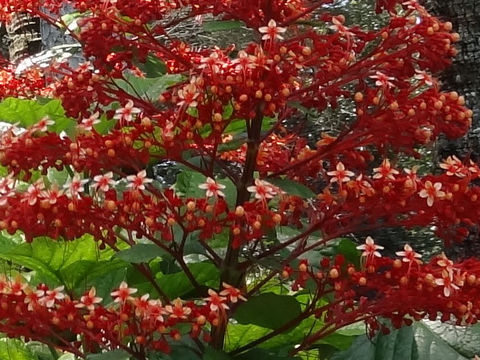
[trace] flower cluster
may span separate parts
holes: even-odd
[[[458,325],[476,324],[480,310],[480,303],[477,299],[480,285],[479,260],[473,258],[455,264],[443,254],[434,257],[427,263],[421,262],[421,255],[415,252],[410,245],[406,244],[404,250],[396,253],[400,258],[383,257],[379,251],[384,248],[375,244],[372,238],[368,237],[358,249],[363,251],[361,255],[365,260],[360,268],[346,261],[343,255],[337,255],[332,261],[328,258],[323,258],[320,264],[310,264],[305,260],[301,260],[296,270],[286,267],[282,273],[285,278],[292,277],[295,281],[294,288],[302,287],[308,279],[315,281],[320,289],[334,292],[335,301],[312,312],[316,317],[324,316],[329,325],[328,331],[359,321],[365,321],[369,327],[371,336],[377,331],[390,332],[381,319],[388,318],[396,328],[426,318],[433,320],[438,319],[445,322],[454,322]],[[312,343],[325,334],[317,333],[310,336],[304,343]]]
[[[131,341],[143,347],[143,351],[154,351],[169,352],[171,343],[179,340],[185,335],[209,341],[209,327],[215,327],[223,320],[230,304],[234,304],[241,300],[246,300],[239,290],[225,283],[222,290],[218,293],[212,289],[208,290],[209,297],[195,301],[183,301],[179,298],[165,304],[156,299],[150,299],[149,294],[135,296],[137,289],[131,288],[124,281],[111,295],[114,304],[104,307],[101,298],[97,296],[95,288],[89,290],[78,299],[74,299],[64,291],[63,286],[52,289],[42,283],[33,289],[19,278],[9,279],[2,277],[0,281],[0,315],[2,319],[0,330],[9,337],[23,336],[28,339],[42,341],[80,356],[92,346],[110,350],[121,348],[135,356],[137,350],[124,345]]]
[[[222,346],[232,306],[244,298],[238,289],[253,269],[263,269],[250,294],[258,293],[278,272],[278,267],[299,259],[298,268],[284,267],[283,278],[293,278],[293,291],[305,287],[307,281],[316,285],[314,299],[332,293],[334,301],[317,309],[313,300],[302,315],[324,317],[326,329],[310,335],[297,350],[342,326],[364,319],[373,331],[381,327],[378,317],[390,318],[395,327],[427,316],[467,324],[477,322],[480,268],[477,259],[454,263],[442,254],[425,263],[409,243],[393,259],[382,257],[383,248],[370,237],[356,249],[361,250],[359,265],[349,264],[342,255],[313,264],[301,257],[336,238],[385,226],[433,226],[446,243],[463,239],[479,222],[479,167],[467,158],[447,157],[436,175],[425,174],[417,166],[403,170],[396,154],[418,157],[417,147],[432,143],[440,134],[457,138],[469,129],[473,114],[460,94],[442,91],[431,75],[447,67],[456,53],[454,43],[460,39],[450,24],[433,17],[415,1],[379,0],[376,8],[391,13],[384,26],[372,30],[351,26],[343,15],[331,13],[331,1],[281,0],[148,0],[59,0],[37,1],[6,0],[0,3],[0,19],[7,20],[12,12],[26,12],[66,28],[57,11],[68,3],[78,12],[77,29],[69,32],[80,43],[86,62],[74,68],[67,64],[51,64],[45,77],[33,69],[17,75],[7,63],[0,71],[1,97],[14,96],[36,100],[38,94],[61,100],[66,115],[62,120],[73,124],[64,132],[58,129],[58,119],[43,117],[30,127],[11,127],[0,134],[0,163],[9,174],[0,180],[0,228],[12,234],[21,230],[29,242],[42,235],[70,241],[86,233],[118,252],[118,242],[130,247],[148,242],[162,248],[187,275],[186,250],[195,240],[207,262],[218,269],[223,288],[205,290],[205,298],[159,302],[122,282],[111,294],[113,302],[106,306],[93,287],[76,300],[62,288],[30,287],[16,279],[0,279],[0,332],[52,344],[82,357],[82,351],[120,348],[143,359],[148,351],[168,352],[169,344],[187,334]],[[251,30],[251,42],[242,47],[192,47],[173,35],[178,16],[187,19],[209,14],[220,20],[238,20]],[[315,142],[302,130],[310,114],[338,107],[340,101],[351,103],[352,115],[339,132],[325,133]],[[180,165],[189,172],[168,187],[153,180],[158,164],[166,162]],[[66,179],[51,180],[51,169],[62,171]],[[221,250],[212,239],[227,238]],[[195,276],[186,276],[198,291]],[[138,267],[146,271],[150,265],[142,262]],[[154,276],[146,277],[157,288]]]

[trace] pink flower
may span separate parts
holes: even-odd
[[[31,127],[31,131],[36,131],[45,132],[48,130],[48,126],[54,125],[56,123],[47,116],[45,116],[45,117]]]
[[[391,165],[388,159],[384,159],[380,167],[376,168],[373,169],[374,173],[373,178],[375,179],[379,179],[383,178],[386,179],[395,180],[395,175],[399,174],[399,172],[391,167]]]
[[[346,170],[344,164],[340,161],[336,166],[336,170],[328,172],[326,174],[333,177],[330,179],[330,183],[337,182],[340,184],[343,182],[347,182],[351,180],[349,179],[355,175],[353,172]]]
[[[50,308],[54,306],[56,300],[62,300],[65,298],[65,294],[63,294],[64,286],[62,286],[55,288],[56,289],[46,291],[45,296],[39,299],[39,303],[42,305],[47,306],[45,307]]]
[[[91,131],[93,127],[93,125],[100,123],[99,114],[98,110],[97,112],[96,112],[88,117],[89,118],[84,118],[79,126],[81,129],[87,131]]]
[[[224,289],[220,293],[220,295],[224,296],[228,296],[230,302],[235,303],[237,303],[239,299],[244,301],[248,301],[245,297],[241,295],[241,291],[238,289],[224,282],[223,281],[222,285]]]
[[[373,256],[377,257],[381,257],[381,253],[376,250],[383,250],[384,248],[383,246],[377,245],[375,244],[373,239],[369,236],[365,239],[365,244],[360,245],[356,247],[356,249],[361,250],[363,250],[362,256],[369,258]]]
[[[84,186],[88,181],[88,179],[80,179],[79,175],[77,173],[73,178],[70,183],[66,183],[63,188],[66,189],[68,194],[74,199],[79,197],[80,193],[84,192]]]
[[[186,105],[189,107],[195,107],[199,104],[198,103],[195,99],[199,96],[199,91],[198,93],[197,88],[194,82],[193,81],[196,79],[192,79],[192,82],[181,89],[178,92],[178,97],[182,100],[177,103],[177,105],[181,106]]]
[[[41,196],[45,198],[51,205],[56,204],[57,200],[63,195],[63,191],[58,189],[56,185],[52,185],[51,189],[44,191],[41,194]]]
[[[225,197],[225,195],[221,190],[225,188],[225,185],[219,184],[213,179],[209,177],[208,176],[205,183],[199,185],[198,187],[203,190],[206,190],[206,197],[211,197],[215,196],[216,197],[218,196]]]
[[[384,88],[389,88],[394,86],[394,84],[390,81],[396,79],[392,77],[389,77],[381,72],[380,71],[376,71],[375,75],[372,75],[369,77],[377,81],[375,81],[375,85],[380,86]]]
[[[95,304],[101,303],[102,299],[103,298],[97,297],[96,296],[96,290],[93,286],[86,295],[84,295],[80,298],[80,302],[75,305],[76,308],[84,308],[84,307],[91,311],[94,310]]]
[[[166,311],[171,314],[170,317],[173,318],[177,318],[186,319],[189,314],[190,314],[192,310],[190,307],[185,306],[184,307],[181,299],[178,298],[172,301],[173,306],[171,305],[166,305],[165,308]]]
[[[442,188],[442,185],[439,181],[434,184],[433,185],[431,181],[426,181],[423,189],[419,192],[419,196],[422,198],[427,198],[427,204],[429,207],[433,206],[434,201],[437,197],[441,199],[445,196],[445,192],[439,190]]]
[[[255,185],[254,185],[247,187],[248,191],[255,194],[255,198],[260,200],[264,200],[269,199],[274,197],[278,192],[274,186],[267,182],[259,179],[255,179]]]
[[[137,292],[137,288],[129,288],[127,283],[124,281],[122,281],[118,289],[115,291],[111,293],[112,298],[115,298],[114,302],[118,302],[123,303],[127,301],[132,299],[131,295]]]
[[[110,188],[110,186],[114,186],[115,185],[115,181],[113,179],[113,175],[112,171],[102,175],[98,175],[93,178],[94,183],[92,187],[98,191],[107,192]]]
[[[444,294],[445,297],[449,297],[453,291],[460,289],[457,285],[453,283],[451,278],[448,276],[443,276],[444,274],[442,273],[442,278],[435,279],[435,284],[439,286],[444,286],[443,290]]]
[[[415,252],[408,244],[404,244],[404,251],[400,251],[396,252],[396,255],[399,256],[403,257],[402,261],[405,262],[419,262],[418,258],[422,258],[420,254]]]
[[[20,275],[17,275],[13,281],[9,282],[8,286],[9,292],[10,293],[16,295],[21,295],[27,287],[27,284],[24,283],[23,280]]]
[[[127,176],[127,179],[130,183],[126,186],[134,190],[145,190],[145,184],[151,183],[154,181],[153,180],[146,177],[146,170],[143,170],[134,175]]]
[[[431,75],[421,70],[415,69],[416,74],[414,77],[415,79],[428,86],[436,85],[436,83],[433,79]]]
[[[459,159],[455,156],[450,156],[441,163],[440,164],[440,168],[446,170],[446,174],[449,176],[456,176],[462,178],[466,176],[467,174],[467,170],[463,164],[460,159]]]
[[[270,40],[272,41],[276,39],[282,40],[284,39],[280,34],[284,33],[286,32],[286,28],[279,27],[278,28],[275,20],[271,19],[268,23],[268,25],[259,28],[259,32],[263,34],[262,39],[263,40]]]
[[[219,296],[219,294],[213,290],[209,288],[208,293],[210,296],[204,299],[209,303],[210,310],[212,311],[216,311],[223,308],[224,309],[229,309],[229,307],[225,304],[226,298],[222,296]]]
[[[36,290],[34,291],[28,288],[26,288],[24,292],[25,292],[25,296],[24,303],[29,305],[27,307],[29,311],[33,311],[35,307],[39,304],[39,300],[46,294],[43,290]]]
[[[113,118],[119,120],[129,122],[131,122],[133,118],[133,115],[139,114],[142,111],[138,108],[134,107],[134,104],[132,100],[128,100],[127,104],[122,108],[117,109]]]
[[[31,206],[35,205],[38,199],[41,195],[43,192],[44,188],[44,184],[42,179],[38,179],[35,183],[29,185],[29,186],[26,192],[23,196],[22,201],[27,201],[30,206]]]

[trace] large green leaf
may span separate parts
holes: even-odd
[[[315,197],[315,193],[304,185],[289,179],[275,178],[269,178],[268,181],[272,184],[277,186],[288,194],[298,196],[306,199]]]
[[[263,349],[255,349],[255,348],[247,352],[234,357],[234,359],[243,360],[260,360],[258,359],[265,360],[286,360],[301,359],[298,357],[291,357],[285,354],[279,354]]]
[[[409,360],[418,359],[418,356],[415,343],[413,340],[414,332],[414,327],[405,327],[395,331],[388,335],[379,334],[373,341],[369,339],[364,335],[357,338],[354,342],[351,348],[344,352],[335,355],[332,359],[339,360],[374,360],[378,359],[387,360]]]
[[[232,358],[226,353],[225,352],[208,347],[204,353],[203,358],[203,360],[232,360]]]
[[[236,30],[241,28],[245,25],[243,22],[236,20],[227,20],[223,21],[216,20],[212,21],[207,21],[203,23],[203,27],[205,31],[213,32],[231,30]]]
[[[143,78],[135,76],[131,74],[125,74],[124,76],[125,80],[121,79],[115,80],[115,84],[129,94],[134,96],[138,96],[145,100],[153,102],[157,101],[160,95],[164,92],[171,86],[183,81],[183,76],[178,74],[167,74],[154,78]]]
[[[132,263],[146,263],[152,260],[165,254],[165,252],[158,246],[154,244],[137,244],[129,248],[118,252],[115,256],[127,262]]]
[[[199,188],[199,185],[205,183],[207,177],[202,174],[198,172],[187,169],[185,169],[179,173],[177,177],[177,181],[175,185],[176,190],[181,193],[186,197],[199,198],[204,198],[206,193],[205,190]],[[224,178],[226,179],[216,179],[217,182],[225,186],[225,189],[221,190],[224,192],[227,203],[232,206],[235,204],[236,198],[236,189],[234,184],[230,179]]]
[[[171,345],[171,352],[168,354],[157,352],[148,355],[148,359],[151,360],[202,360],[202,356],[199,354],[199,350],[195,349],[197,348],[196,344],[191,344],[192,340],[187,337],[183,337],[180,343],[176,343]]]
[[[384,335],[380,334],[371,340],[364,336],[358,337],[349,349],[334,356],[331,360],[375,360],[379,359],[386,360],[464,360],[471,359],[474,355],[479,353],[480,345],[480,326],[476,325],[468,328],[462,328],[437,322],[427,321],[420,321],[409,327],[404,327],[398,330],[394,330],[390,335]]]
[[[172,274],[157,274],[157,280],[160,287],[170,298],[182,297],[194,290],[194,288],[184,271],[183,271]],[[212,264],[208,262],[201,262],[197,263],[188,264],[188,268],[199,285],[206,287],[217,287],[219,282],[219,270]]]
[[[92,354],[87,356],[87,360],[129,360],[130,358],[129,354],[125,351],[121,350],[116,350],[112,351],[98,354]]]
[[[162,60],[155,56],[151,54],[150,53],[147,57],[145,64],[141,64],[140,63],[139,68],[143,70],[148,78],[155,78],[160,77],[166,74],[167,70],[167,68],[165,64]]]
[[[5,360],[38,360],[38,358],[34,352],[26,346],[26,345],[23,341],[16,339],[2,338],[0,341],[0,359]]]
[[[236,310],[233,316],[240,324],[252,324],[271,329],[277,329],[289,321],[297,317],[301,312],[301,305],[295,297],[286,295],[278,295],[274,293],[264,293],[257,296],[250,297],[247,302],[240,305]]]
[[[70,132],[76,123],[75,120],[66,116],[60,100],[49,100],[45,103],[40,103],[36,101],[32,100],[13,98],[7,98],[0,103],[0,121],[7,122],[13,124],[17,123],[22,127],[30,127],[46,116],[47,116],[56,123],[50,126],[49,125],[49,130],[59,133],[65,131]]]
[[[100,251],[92,236],[86,235],[74,241],[65,242],[61,241],[55,241],[49,238],[37,238],[31,243],[20,243],[13,237],[2,235],[0,239],[0,258],[7,260],[31,270],[35,271],[35,279],[39,282],[44,282],[51,286],[63,285],[77,293],[82,293],[91,286],[100,286],[100,292],[107,295],[113,286],[119,285],[110,283],[111,287],[102,291],[102,284],[113,274],[120,274],[129,265],[121,260],[111,260],[114,251],[108,250]]]

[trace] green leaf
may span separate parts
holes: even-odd
[[[271,329],[276,329],[300,315],[301,311],[301,305],[294,296],[280,295],[272,293],[264,293],[257,296],[250,297],[247,302],[240,305],[232,316],[241,324],[252,324]]]
[[[53,240],[45,237],[37,238],[31,243],[19,243],[14,237],[2,235],[0,239],[0,258],[35,271],[34,279],[38,282],[44,282],[51,286],[65,285],[69,290],[73,290],[79,294],[83,293],[89,286],[95,286],[95,281],[99,278],[103,281],[112,273],[121,274],[121,269],[125,269],[129,265],[120,260],[111,261],[114,252],[110,250],[100,251],[92,236],[86,235],[74,241],[65,242]],[[106,295],[110,292],[104,291]]]
[[[158,246],[154,244],[137,244],[129,248],[121,251],[115,254],[115,256],[127,262],[132,263],[147,263],[152,260],[165,254],[165,252]]]
[[[67,181],[69,176],[68,171],[64,169],[60,171],[54,168],[49,168],[47,172],[47,178],[50,183],[51,184],[55,184],[59,186],[59,188],[63,187],[63,186]]]
[[[154,78],[162,76],[166,74],[167,70],[167,68],[164,62],[159,58],[151,54],[150,53],[147,57],[146,62],[140,66],[139,67],[145,72],[147,77],[150,78]]]
[[[94,125],[94,129],[100,134],[104,135],[108,133],[109,131],[113,129],[117,121],[114,119],[108,119],[105,113],[100,116],[100,121],[99,123]]]
[[[233,140],[223,143],[219,145],[217,151],[220,153],[229,151],[234,150],[239,148],[244,144],[245,144],[247,140],[247,136],[241,136],[237,137],[234,137]]]
[[[157,352],[148,357],[149,360],[202,360],[201,356],[194,349],[191,345],[187,345],[186,343],[181,343],[180,345],[174,344],[171,347],[171,353],[167,354]],[[182,342],[184,341],[182,338]]]
[[[198,185],[205,183],[207,177],[200,173],[189,169],[184,167],[184,171],[181,171],[177,176],[177,181],[175,185],[175,189],[186,197],[199,198],[204,198],[206,193],[205,194],[205,190],[199,188]],[[235,205],[236,197],[236,187],[230,179],[227,178],[223,179],[217,179],[216,181],[221,184],[225,185],[225,189],[221,190],[224,192],[227,203],[231,206]]]
[[[265,360],[286,360],[301,359],[298,357],[291,357],[287,355],[282,355],[277,353],[262,349],[253,349],[251,350],[234,357],[234,359],[243,360],[260,360],[258,359]]]
[[[231,30],[236,30],[241,28],[245,26],[245,25],[242,21],[232,20],[218,21],[214,20],[216,21],[207,21],[203,23],[203,27],[205,31],[213,32]]]
[[[53,125],[49,126],[49,130],[58,133],[65,131],[69,132],[76,125],[76,121],[66,116],[60,100],[48,100],[45,104],[32,100],[13,98],[7,98],[0,103],[0,121],[7,122],[13,124],[17,123],[22,127],[30,127],[46,116],[47,116],[56,123]]]
[[[0,341],[0,359],[11,360],[38,360],[37,356],[29,349],[23,341],[16,339],[2,338]]]
[[[167,295],[171,298],[181,297],[193,291],[194,288],[184,271],[171,274],[157,274],[158,284]],[[199,285],[206,287],[214,287],[218,286],[220,273],[218,269],[212,264],[208,262],[200,262],[196,263],[188,264],[188,268]]]
[[[232,359],[228,354],[223,351],[214,349],[210,347],[208,347],[205,352],[203,358],[203,360],[232,360]]]
[[[126,351],[122,350],[113,350],[115,351],[111,351],[99,354],[92,354],[87,356],[87,360],[129,360],[130,356]]]
[[[230,351],[234,350],[251,342],[258,339],[267,334],[271,332],[272,330],[262,327],[254,325],[247,325],[235,324],[230,322],[227,329],[225,346],[225,350]]]
[[[166,91],[169,87],[183,81],[183,76],[178,74],[167,74],[154,78],[143,78],[135,76],[131,74],[125,74],[124,76],[125,80],[121,79],[116,79],[115,84],[130,95],[138,96],[145,100],[153,102],[157,100],[162,93]]]
[[[231,121],[230,121],[226,128],[224,130],[224,134],[234,134],[242,132],[246,132],[246,121],[243,119],[235,119]]]
[[[84,15],[83,13],[79,12],[71,12],[73,13],[69,13],[62,16],[61,19],[64,24],[68,26],[79,18],[83,17]]]
[[[70,353],[66,353],[64,354],[57,359],[59,360],[78,360],[75,357],[75,355]]]
[[[232,104],[230,103],[229,103],[223,107],[223,111],[222,116],[223,119],[228,119],[232,116],[233,112],[234,109]]]
[[[299,183],[289,179],[275,178],[269,178],[268,181],[272,184],[277,186],[288,194],[298,196],[306,199],[315,197],[315,193],[307,187]]]
[[[379,334],[372,340],[368,339],[365,335],[357,338],[349,349],[334,356],[332,360],[432,360],[440,359],[445,360],[464,360],[471,359],[478,351],[480,347],[480,325],[476,325],[466,328],[462,328],[435,321],[423,321],[414,323],[411,327],[404,327],[398,330],[394,330],[388,335]]]
[[[339,242],[336,248],[336,253],[338,254],[342,254],[348,262],[352,263],[358,267],[360,264],[360,251],[356,248],[358,245],[349,239],[345,238],[342,238]]]

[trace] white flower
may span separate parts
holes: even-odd
[[[31,130],[34,131],[46,132],[48,128],[48,126],[54,125],[56,123],[47,116],[45,116],[45,117],[31,127]]]
[[[375,244],[373,239],[369,236],[365,239],[365,244],[360,245],[356,247],[356,249],[361,250],[363,250],[362,256],[369,257],[375,256],[376,257],[381,257],[381,255],[379,251],[376,250],[383,250],[384,248],[383,246],[377,245]]]
[[[426,85],[430,86],[434,85],[434,81],[431,75],[423,71],[417,69],[415,70],[416,74],[414,77],[415,79],[420,81]]]
[[[373,177],[375,179],[380,179],[382,178],[391,180],[395,180],[395,175],[399,174],[399,172],[391,167],[391,165],[388,159],[384,159],[380,167],[376,168],[373,169],[374,173],[375,173]]]
[[[254,185],[247,187],[248,191],[255,194],[255,198],[260,200],[264,200],[272,198],[278,193],[277,189],[274,186],[267,182],[259,179],[255,179],[255,185]]]
[[[128,300],[130,300],[133,298],[129,295],[136,293],[138,289],[134,288],[129,288],[127,283],[124,281],[122,281],[119,287],[116,291],[111,292],[111,297],[115,299],[114,302],[122,302],[122,303]]]
[[[453,283],[449,276],[448,276],[436,279],[435,280],[435,284],[439,286],[443,286],[444,294],[445,297],[449,297],[453,291],[460,289],[457,285]]]
[[[63,188],[66,189],[68,194],[74,199],[79,197],[80,193],[84,192],[84,186],[88,181],[88,179],[80,179],[79,175],[77,173],[73,178],[70,183],[66,183]]]
[[[165,310],[169,313],[171,318],[179,318],[186,319],[188,315],[192,312],[191,308],[187,306],[183,306],[182,300],[178,298],[172,301],[173,306],[171,305],[167,305],[165,306]]]
[[[182,100],[177,103],[177,105],[181,106],[186,105],[189,107],[195,107],[199,104],[198,103],[195,99],[199,96],[199,92],[197,91],[197,87],[193,81],[195,80],[193,79],[192,78],[192,82],[188,84],[178,91],[178,97]]]
[[[80,298],[80,302],[75,305],[76,308],[84,308],[84,307],[91,311],[94,310],[95,304],[101,303],[102,299],[102,298],[96,296],[96,290],[93,286],[86,295],[85,295]]]
[[[390,81],[396,79],[392,77],[389,77],[381,72],[380,71],[376,71],[375,75],[372,75],[369,77],[377,81],[375,81],[375,85],[380,86],[386,88],[392,87],[395,85]]]
[[[38,179],[35,183],[29,185],[27,191],[24,195],[22,199],[22,201],[27,201],[30,206],[31,206],[35,205],[38,199],[41,195],[43,192],[44,188],[44,184],[42,179]]]
[[[216,183],[214,179],[208,177],[205,183],[199,185],[198,187],[203,190],[206,190],[206,197],[210,197],[217,196],[225,197],[225,195],[221,190],[225,188],[225,185],[220,184]]]
[[[466,176],[467,174],[467,170],[463,164],[460,159],[459,159],[455,156],[450,156],[441,163],[440,164],[440,168],[446,170],[446,174],[449,176],[456,176],[462,178]]]
[[[133,115],[139,114],[142,111],[138,108],[134,107],[134,104],[132,100],[128,100],[127,104],[122,108],[117,109],[113,118],[118,120],[122,120],[127,122],[131,122],[133,118]]]
[[[268,22],[268,26],[260,27],[259,30],[260,33],[265,34],[262,36],[262,40],[272,40],[276,39],[283,40],[283,37],[279,34],[285,33],[287,28],[277,27],[276,21],[272,19]]]
[[[61,300],[65,298],[65,294],[63,294],[64,286],[60,286],[52,290],[48,290],[45,295],[45,296],[39,299],[39,303],[42,305],[47,306],[45,307],[50,308],[54,305],[56,300]]]
[[[399,256],[403,257],[402,261],[405,262],[419,262],[418,258],[421,258],[421,255],[413,250],[410,245],[406,244],[405,243],[404,250],[405,251],[400,251],[396,252],[396,255]]]
[[[340,161],[336,166],[336,170],[328,172],[326,174],[333,177],[330,180],[331,183],[336,182],[340,183],[350,181],[350,178],[354,176],[354,173],[350,171],[346,170],[344,164]]]
[[[98,191],[107,192],[110,188],[110,187],[115,185],[115,181],[113,179],[113,174],[112,172],[108,172],[108,173],[100,175],[95,176],[93,179],[94,182],[92,187]]]
[[[439,190],[442,188],[442,185],[439,181],[434,184],[433,185],[431,181],[426,181],[423,189],[419,192],[419,196],[422,198],[427,198],[427,204],[429,207],[433,206],[434,201],[437,197],[441,199],[445,196],[445,192]]]
[[[93,127],[93,125],[100,123],[99,114],[98,110],[97,112],[96,112],[88,117],[89,118],[84,118],[79,126],[82,129],[86,131],[91,131]]]
[[[56,204],[57,200],[63,195],[63,191],[58,189],[56,185],[57,184],[53,184],[51,188],[49,190],[43,191],[42,190],[41,196],[45,198],[51,205]]]
[[[126,187],[131,188],[134,190],[145,190],[145,184],[147,184],[153,182],[153,180],[146,177],[146,170],[143,170],[134,175],[127,176],[127,181],[128,179],[129,183]]]

